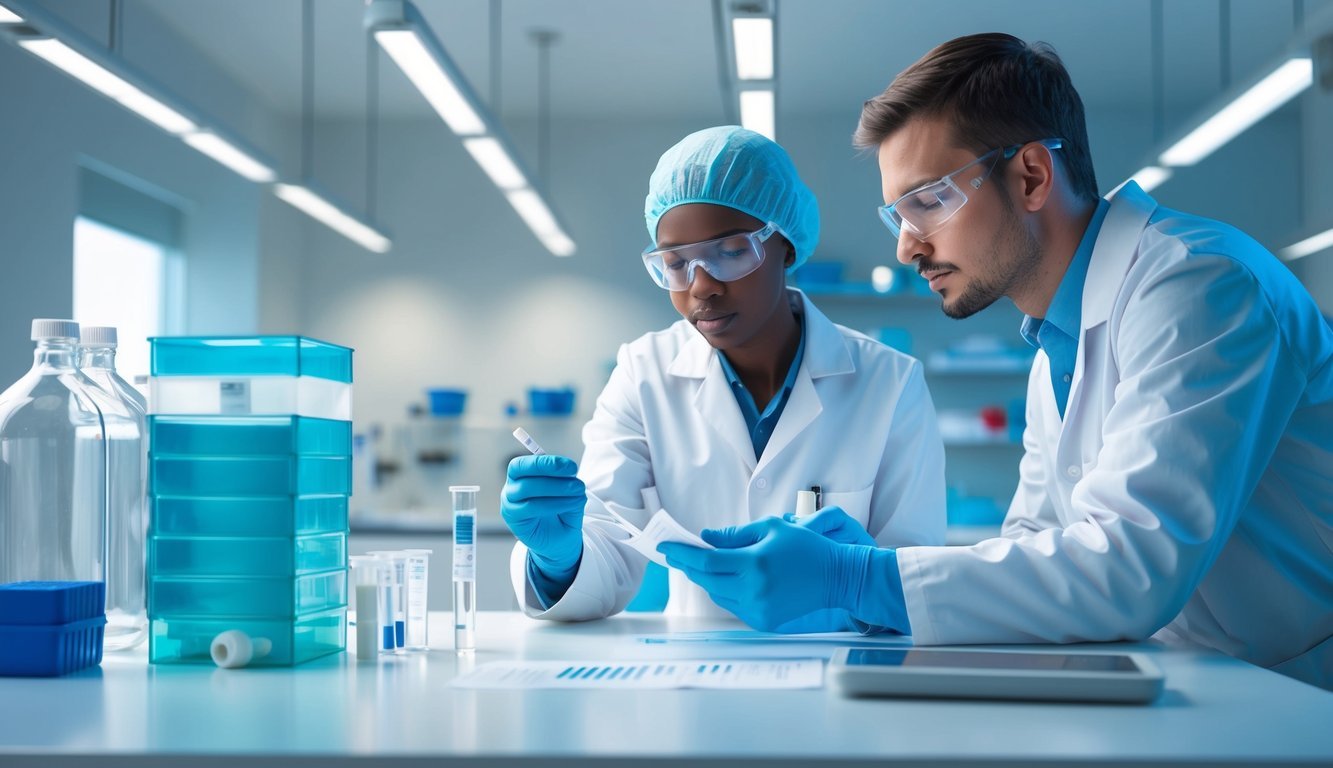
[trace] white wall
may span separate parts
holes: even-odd
[[[265,189],[244,180],[174,138],[13,45],[0,45],[0,215],[0,372],[0,388],[18,378],[30,365],[29,321],[34,317],[68,317],[72,309],[72,233],[79,202],[78,171],[81,163],[106,171],[183,210],[186,263],[185,333],[251,333],[259,328],[259,270],[272,274],[271,264],[302,250],[299,238],[288,237],[299,214],[289,213]],[[126,19],[124,57],[175,93],[186,95],[205,112],[220,115],[246,139],[278,157],[285,156],[290,131],[254,106],[247,93],[195,55],[145,12]],[[93,34],[104,27],[105,4],[59,5],[67,21]],[[266,213],[261,234],[260,210]]]

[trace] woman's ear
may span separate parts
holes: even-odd
[[[785,267],[789,268],[794,264],[796,257],[794,246],[788,243],[787,253],[784,262]]]

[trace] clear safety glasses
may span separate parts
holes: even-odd
[[[649,248],[642,253],[645,267],[656,284],[669,291],[684,291],[692,284],[696,267],[701,267],[714,278],[723,282],[730,282],[751,274],[762,264],[764,257],[763,243],[777,231],[777,224],[770,222],[763,229],[749,233],[739,233],[696,243],[660,249]]]
[[[891,204],[878,207],[879,216],[896,239],[904,229],[915,238],[925,238],[936,233],[961,209],[968,199],[959,182],[977,191],[1001,161],[1011,159],[1025,144],[1018,144],[992,150],[946,176],[910,191]],[[1060,149],[1063,142],[1061,138],[1039,140],[1035,142],[1051,150]]]

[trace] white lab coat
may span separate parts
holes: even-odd
[[[614,371],[583,434],[585,452],[578,471],[588,488],[641,528],[658,502],[689,531],[741,524],[794,511],[796,491],[821,485],[824,506],[839,505],[883,545],[936,544],[944,542],[944,458],[933,409],[919,361],[831,322],[799,291],[789,290],[794,310],[804,314],[805,349],[792,392],[761,458],[756,461],[750,435],[714,348],[685,320],[621,346]],[[621,542],[625,536],[590,499],[585,515],[583,559],[573,583],[559,601],[544,611],[526,579],[526,550],[520,542],[513,552],[510,571],[520,604],[529,616],[559,620],[598,619],[621,611],[638,591],[647,559]],[[679,571],[670,569],[667,614],[730,616]]]
[[[1227,225],[1164,209],[1131,182],[1114,194],[1091,258],[1083,295],[1077,363],[1063,423],[1056,408],[1046,355],[1039,353],[1031,371],[1020,483],[999,538],[964,548],[905,548],[898,555],[908,612],[916,643],[1108,641],[1149,637],[1206,646],[1317,684],[1333,686],[1333,346],[1333,335],[1310,296],[1289,271],[1252,239]]]

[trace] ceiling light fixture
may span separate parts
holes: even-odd
[[[1194,165],[1307,89],[1313,83],[1313,62],[1307,55],[1287,59],[1237,95],[1229,97],[1222,106],[1216,109],[1161,154],[1160,161],[1165,166],[1183,166]]]
[[[0,5],[0,21],[8,25],[2,28],[18,46],[96,91],[251,181],[268,182],[276,177],[272,164],[220,126],[199,118],[197,111],[150,81],[114,53],[114,39],[111,51],[41,8],[13,3],[22,9],[22,14]],[[21,26],[7,26],[22,21]]]
[[[1279,255],[1284,261],[1290,261],[1306,257],[1333,248],[1333,228],[1324,231],[1299,241],[1280,250]]]
[[[436,37],[418,9],[408,0],[371,0],[365,12],[364,23],[367,30],[422,94],[452,132],[463,138],[464,147],[491,180],[506,196],[519,215],[548,250],[558,257],[574,254],[575,244],[564,231],[546,199],[533,184],[531,175],[525,171],[512,144],[502,130],[497,117],[484,106]]]
[[[714,0],[718,42],[723,50],[720,56],[720,75],[728,101],[733,100],[739,112],[731,112],[730,103],[727,110],[738,117],[741,126],[776,140],[776,79],[775,42],[776,18],[773,0]]]

